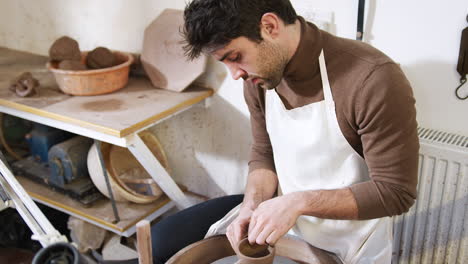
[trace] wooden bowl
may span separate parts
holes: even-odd
[[[109,169],[115,181],[123,188],[134,197],[136,197],[141,201],[151,202],[157,200],[163,193],[158,185],[144,168],[127,148],[112,145],[109,154]],[[170,172],[168,161],[161,145],[156,136],[152,133],[148,131],[142,131],[140,136],[152,153],[166,170],[169,174]]]
[[[88,152],[87,161],[87,165],[89,174],[92,181],[98,190],[104,195],[109,198],[110,198],[103,172],[100,160],[99,160],[97,147],[94,143]],[[106,167],[107,173],[111,187],[114,199],[118,202],[128,202],[129,200],[127,199],[130,194],[114,180],[108,166]],[[111,146],[112,145],[107,143],[101,142],[101,150],[104,160],[107,165],[108,154]]]
[[[128,149],[102,142],[101,149],[107,172],[114,197],[116,201],[129,201],[142,204],[154,202],[162,196],[163,192],[157,184],[135,158]],[[107,197],[110,197],[105,181],[95,144],[94,143],[89,152],[87,161],[89,174],[91,179],[100,192]],[[169,167],[166,156],[160,144],[155,135],[148,131],[144,131],[139,134],[145,143],[158,160],[159,160],[164,168],[169,171]]]
[[[63,70],[58,68],[58,62],[50,61],[45,66],[52,72],[59,87],[65,94],[84,96],[106,94],[116,91],[124,87],[128,82],[130,67],[134,59],[132,55],[128,53],[113,51],[119,64],[115,66],[107,68],[99,69],[78,71],[70,70]],[[82,52],[82,63],[84,63],[88,52]]]

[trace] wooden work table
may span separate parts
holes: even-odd
[[[144,143],[138,133],[160,122],[193,106],[201,103],[213,94],[213,90],[194,86],[181,93],[154,88],[147,78],[130,78],[129,82],[126,87],[116,92],[104,95],[94,96],[72,96],[62,93],[55,82],[53,75],[45,67],[47,57],[12,50],[0,47],[0,112],[25,119],[119,146],[128,148],[170,199],[162,198],[153,205],[133,207],[142,210],[135,219],[126,219],[124,223],[107,223],[104,216],[88,211],[70,209],[78,205],[61,202],[64,197],[46,197],[44,193],[35,189],[40,186],[28,181],[22,181],[26,189],[35,200],[120,234],[129,235],[135,231],[127,232],[139,220],[151,216],[153,219],[162,213],[161,208],[167,210],[176,205],[180,208],[185,208],[191,205],[188,199]],[[11,80],[27,71],[31,72],[33,77],[39,80],[40,84],[37,94],[31,97],[19,97],[8,89]],[[101,223],[97,219],[104,219]],[[103,209],[106,205],[100,205]]]

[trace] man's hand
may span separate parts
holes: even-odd
[[[247,207],[243,206],[241,206],[239,213],[239,214],[235,220],[227,227],[227,230],[226,235],[229,240],[231,245],[234,250],[237,250],[237,246],[240,240],[247,236],[247,233],[250,221],[253,211],[253,210]]]
[[[268,199],[272,198],[276,191],[278,186],[278,179],[276,174],[273,170],[260,168],[254,170],[249,173],[244,199],[240,208],[239,216],[228,226],[226,234],[233,248],[237,251],[238,242],[243,238],[247,236],[247,231],[248,231],[253,211],[257,208],[259,204]]]
[[[273,245],[285,234],[293,227],[297,219],[301,214],[297,195],[293,193],[287,195],[281,196],[262,202],[253,213],[251,217],[248,233],[248,239],[251,244],[255,243],[261,245],[266,244]]]

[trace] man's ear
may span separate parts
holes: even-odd
[[[262,37],[267,36],[274,39],[278,37],[280,33],[282,24],[281,25],[281,20],[276,14],[272,13],[265,13],[262,17],[260,21],[260,29],[262,36]]]

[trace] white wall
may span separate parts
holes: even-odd
[[[459,76],[455,69],[458,55],[461,30],[468,25],[465,18],[468,13],[468,2],[464,0],[415,0],[411,1],[397,0],[368,0],[368,22],[366,26],[365,39],[400,63],[413,86],[417,102],[418,120],[422,126],[468,135],[468,123],[466,117],[468,110],[468,101],[456,100],[453,89],[458,85]],[[245,183],[249,146],[251,141],[248,113],[242,96],[242,83],[232,80],[222,66],[212,62],[207,74],[200,79],[217,90],[209,109],[195,108],[161,124],[153,129],[163,143],[173,170],[173,177],[187,185],[192,190],[211,197],[241,192]],[[63,35],[68,35],[78,40],[82,50],[88,50],[100,45],[115,49],[139,53],[141,49],[144,28],[165,8],[183,9],[186,0],[139,0],[135,1],[115,0],[96,1],[88,0],[74,1],[52,0],[0,0],[0,45],[46,55],[51,42]],[[305,14],[311,9],[321,12],[334,12],[334,32],[341,37],[354,38],[357,15],[357,0],[348,1],[338,0],[291,0],[300,13]],[[466,85],[462,94],[468,94],[468,85]]]

